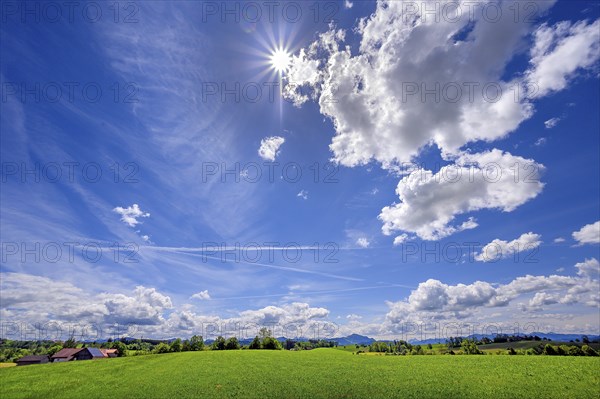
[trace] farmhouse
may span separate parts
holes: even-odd
[[[83,360],[98,359],[108,357],[108,355],[105,355],[100,349],[96,348],[88,347],[90,348],[66,348],[62,349],[55,354],[51,358],[53,362],[60,362],[78,360]]]
[[[22,366],[26,365],[39,364],[48,363],[50,358],[46,355],[29,355],[21,358],[16,361],[17,366]]]

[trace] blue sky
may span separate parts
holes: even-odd
[[[68,9],[48,9],[41,3],[30,3],[29,14],[18,2],[3,4],[1,81],[2,85],[1,155],[2,319],[8,323],[135,324],[135,334],[154,337],[187,336],[220,323],[293,324],[307,331],[313,323],[335,324],[335,335],[356,332],[378,337],[403,335],[407,325],[492,324],[508,331],[516,325],[541,331],[598,333],[600,212],[598,36],[600,10],[596,2],[534,2],[516,14],[516,4],[505,2],[483,14],[484,2],[452,21],[442,11],[447,2],[352,2],[281,2],[275,10],[264,4],[205,2],[137,2],[121,4],[118,14],[106,4],[81,5],[70,19]],[[476,84],[472,99],[464,92],[456,99],[451,89]],[[270,56],[279,49],[285,65],[274,65]],[[422,97],[423,86],[434,92]]]

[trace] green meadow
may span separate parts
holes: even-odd
[[[310,351],[250,351],[246,350],[190,352],[16,367],[0,369],[1,397],[5,399],[14,398],[231,398],[520,398],[597,398],[600,393],[600,358],[585,357],[512,356],[365,356],[334,349],[318,349]]]

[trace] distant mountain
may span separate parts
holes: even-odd
[[[596,340],[600,339],[600,335],[574,334],[563,334],[550,332],[550,333],[535,332],[527,335],[539,336],[541,338],[545,338],[550,339],[553,341],[557,341],[568,342],[572,340],[574,341],[577,339],[581,340],[584,335],[586,335],[589,340]]]
[[[550,333],[535,332],[530,333],[523,333],[518,335],[536,336],[554,341],[561,342],[568,342],[572,340],[574,341],[577,339],[581,341],[583,336],[587,334],[564,334],[549,332]],[[432,339],[428,339],[422,340],[412,339],[408,341],[412,344],[428,344],[445,343],[447,338],[434,338]],[[475,334],[465,337],[467,338],[480,340],[486,337],[493,340],[497,334]],[[600,335],[587,335],[588,339],[591,341],[600,339]]]
[[[352,334],[345,337],[340,337],[336,338],[328,339],[328,341],[333,341],[337,342],[339,346],[352,345],[356,344],[363,345],[368,345],[376,341],[376,340],[367,336],[356,334]]]

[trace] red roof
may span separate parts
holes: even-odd
[[[108,356],[112,354],[116,355],[118,351],[116,350],[118,349],[100,349],[100,350],[105,356],[106,357],[110,357]]]

